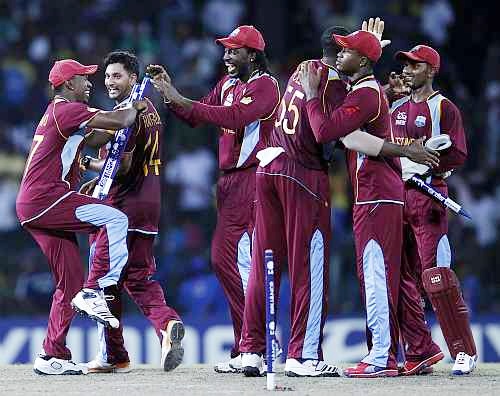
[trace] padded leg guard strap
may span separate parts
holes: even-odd
[[[425,270],[422,275],[422,280],[424,288],[429,298],[451,355],[454,360],[459,352],[464,352],[471,356],[476,355],[476,347],[471,330],[469,318],[469,311],[463,299],[458,280],[454,272],[450,268],[444,267],[436,267]]]

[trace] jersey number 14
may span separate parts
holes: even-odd
[[[159,167],[161,163],[159,152],[159,134],[158,129],[155,133],[154,143],[152,140],[152,135],[150,134],[147,142],[144,148],[145,153],[152,145],[149,156],[150,159],[146,158],[143,165],[144,176],[148,176],[149,172],[149,167],[153,168],[152,170],[155,175],[159,175]]]

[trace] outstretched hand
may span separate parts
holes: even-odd
[[[437,151],[424,147],[425,136],[415,140],[410,145],[406,146],[406,155],[409,159],[413,161],[430,167],[431,168],[437,168],[439,165],[439,154]]]
[[[137,110],[138,113],[140,113],[146,110],[148,105],[147,106],[147,101],[143,100],[137,100],[132,102],[132,107]]]
[[[299,67],[298,74],[298,78],[306,96],[308,100],[318,96],[318,91],[321,78],[322,67],[320,65],[317,69],[313,62],[303,62]]]
[[[97,177],[96,177],[88,181],[81,186],[79,190],[79,193],[86,195],[92,195],[94,189],[97,183],[99,178]]]
[[[388,79],[389,88],[390,88],[392,95],[398,96],[401,95],[409,95],[411,92],[411,88],[404,84],[404,80],[402,79],[401,74],[397,74],[396,72],[391,72]]]
[[[174,102],[178,102],[182,97],[173,85],[172,80],[165,68],[161,65],[148,65],[146,69],[147,75],[151,77],[153,86],[156,88],[163,97],[166,103]]]
[[[382,35],[384,30],[385,24],[383,20],[379,17],[374,18],[369,18],[368,23],[367,21],[363,21],[361,30],[370,32],[376,36],[380,42],[382,48],[388,46],[391,42],[391,40],[382,40]]]
[[[154,64],[156,65],[148,65],[146,68],[146,74],[153,79],[157,81],[161,79],[166,81],[167,83],[171,83],[171,79],[166,70],[162,65],[158,65]]]

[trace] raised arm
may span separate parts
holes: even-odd
[[[163,66],[159,65],[149,65],[146,69],[148,75],[151,76],[153,84],[162,97],[166,105],[176,116],[178,118],[190,125],[191,127],[195,127],[200,124],[204,120],[199,120],[194,117],[192,111],[192,100],[182,96],[172,84],[172,80]],[[200,103],[211,105],[216,105],[220,104],[220,98],[222,79],[208,94],[199,100]],[[179,99],[177,102],[171,100],[172,95]]]
[[[229,129],[240,129],[256,120],[268,117],[273,113],[279,103],[279,89],[277,85],[271,78],[261,77],[249,84],[244,97],[239,101],[234,103],[229,106],[216,106],[195,102],[192,103],[192,115],[195,119],[214,124]]]

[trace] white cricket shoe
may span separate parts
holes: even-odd
[[[119,327],[119,322],[117,318],[113,316],[109,310],[102,291],[86,288],[85,288],[78,292],[72,300],[71,304],[74,310],[81,314],[86,316],[108,327],[117,328]]]
[[[301,362],[299,360],[292,358],[287,358],[285,366],[285,375],[289,377],[340,377],[340,371],[336,366],[327,364],[323,361],[312,359],[308,359]]]
[[[70,360],[59,359],[54,357],[50,357],[42,355],[38,355],[35,360],[33,369],[36,374],[43,375],[84,375],[88,373],[87,367],[81,364],[77,364]]]
[[[263,357],[259,354],[251,353],[241,353],[241,360],[242,370],[243,374],[247,377],[256,377],[263,376],[267,370],[267,366],[265,365]]]
[[[161,365],[165,371],[171,371],[181,364],[184,354],[184,349],[181,343],[185,333],[184,326],[182,322],[176,320],[172,320],[168,322],[166,330],[161,330],[162,338],[162,348]]]
[[[476,366],[477,356],[478,355],[472,356],[469,355],[464,352],[459,352],[456,357],[456,359],[452,369],[452,375],[459,375],[468,374],[472,372]]]
[[[132,369],[129,362],[118,363],[114,364],[108,363],[103,361],[96,357],[95,359],[85,364],[88,370],[88,373],[128,373],[132,371]]]
[[[217,363],[214,367],[215,372],[220,373],[241,373],[242,371],[242,359],[241,354],[229,360],[229,361]]]

